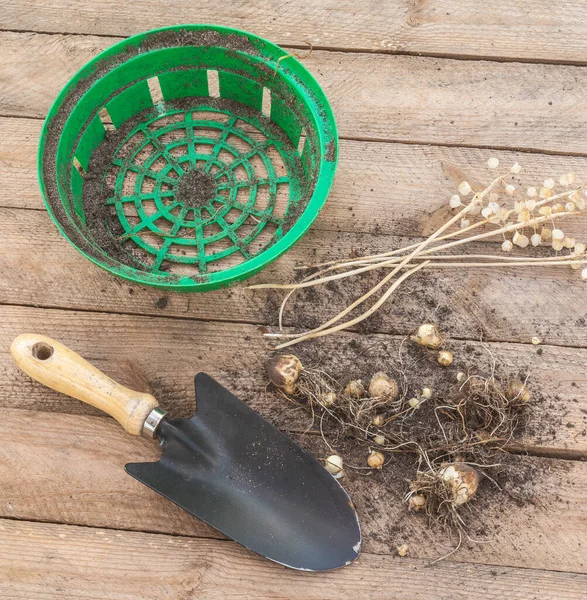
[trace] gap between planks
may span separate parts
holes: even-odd
[[[128,532],[120,533],[106,529],[96,531],[77,526],[30,523],[1,520],[0,525],[0,569],[6,573],[8,586],[0,583],[0,598],[20,600],[98,598],[124,597],[130,600],[159,600],[164,592],[166,598],[267,598],[321,600],[334,597],[344,600],[366,597],[379,600],[408,597],[418,600],[438,600],[453,596],[456,589],[470,600],[500,600],[505,597],[541,600],[582,600],[587,578],[583,574],[488,564],[474,565],[458,562],[429,566],[428,561],[364,553],[355,564],[334,572],[308,574],[293,571],[254,555],[235,543]],[[157,582],[145,576],[145,572],[157,572]]]
[[[486,54],[466,54],[439,52],[411,51],[387,49],[357,48],[342,46],[312,44],[312,51],[318,51],[357,54],[366,54],[400,56],[419,58],[434,58],[446,60],[465,61],[480,61],[504,63],[535,64],[587,67],[587,61],[583,60],[512,57]],[[51,36],[90,36],[112,39],[117,42],[127,39],[131,36],[122,36],[114,34],[105,33],[66,31],[52,31],[37,29],[4,28],[0,27],[0,33],[35,34]],[[280,48],[287,49],[308,51],[308,45],[300,44],[279,43]],[[298,59],[303,63],[305,59]]]
[[[582,93],[585,70],[575,66],[458,61],[431,58],[317,51],[307,61],[307,66],[320,81],[337,115],[341,136],[349,137],[403,140],[423,140],[427,143],[468,144],[473,147],[502,147],[504,140],[511,140],[511,147],[569,153],[585,154],[585,143],[579,132],[586,122],[580,108],[584,100]],[[87,36],[60,37],[6,32],[1,34],[6,56],[2,70],[5,92],[2,104],[2,112],[41,116],[48,110],[47,98],[56,94],[78,68],[107,46],[107,38]],[[409,73],[409,84],[400,89],[396,83]],[[30,55],[40,56],[35,62],[23,51],[26,44]]]

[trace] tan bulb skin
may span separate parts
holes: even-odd
[[[127,432],[133,435],[142,435],[147,420],[159,404],[152,395],[135,391],[125,387],[110,378],[63,344],[43,335],[26,333],[16,337],[11,346],[11,354],[16,363],[26,374],[47,387],[75,398],[105,412],[117,420]],[[164,412],[157,409],[156,413],[162,418]]]

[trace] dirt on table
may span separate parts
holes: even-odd
[[[326,373],[340,384],[337,393],[351,379],[362,379],[366,387],[375,371],[384,371],[397,381],[400,391],[398,400],[374,411],[384,418],[385,425],[374,427],[369,420],[360,424],[367,432],[339,422],[349,414],[333,408],[334,417],[302,395],[288,394],[267,383],[262,411],[272,422],[284,429],[321,461],[336,453],[344,459],[344,476],[341,481],[356,505],[371,548],[390,550],[407,540],[421,543],[422,539],[414,539],[415,532],[424,524],[431,539],[438,547],[465,545],[493,537],[513,522],[507,517],[513,510],[531,525],[531,507],[553,493],[545,482],[564,476],[565,462],[513,454],[506,447],[525,441],[530,434],[548,436],[559,416],[557,408],[533,388],[525,367],[515,370],[477,343],[447,341],[456,359],[448,368],[437,364],[437,352],[417,345],[408,338],[401,340],[371,334],[346,337],[344,342],[328,338],[284,350],[298,356],[304,368]],[[506,438],[488,442],[480,428],[477,437],[468,444],[450,444],[458,437],[460,418],[451,418],[451,410],[458,401],[461,382],[457,381],[457,372],[474,382],[476,377],[498,382],[498,390],[504,391],[510,381],[526,382],[532,398],[505,416],[514,420]],[[431,472],[427,460],[435,473],[456,462],[472,465],[479,475],[479,486],[468,502],[458,507],[458,524],[439,515],[410,510],[406,499],[421,472]],[[410,408],[408,401],[419,396],[423,387],[432,388],[432,398],[416,409]],[[382,452],[386,460],[382,469],[369,468],[367,458],[372,451]],[[250,397],[254,391],[244,388],[237,390],[243,399]],[[481,427],[478,414],[467,423],[471,427]],[[373,438],[374,434],[384,435],[386,441],[379,445]],[[565,502],[563,497],[554,497],[553,502]],[[539,422],[534,418],[538,410],[542,416]]]

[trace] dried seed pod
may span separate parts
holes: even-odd
[[[433,349],[437,349],[443,344],[443,338],[437,327],[433,324],[423,324],[418,329],[417,333],[410,337],[413,341],[422,346]]]
[[[526,385],[519,379],[514,379],[516,380],[511,381],[507,387],[505,393],[506,398],[511,401],[515,400],[519,400],[524,403],[529,401],[531,397],[530,393]]]
[[[440,351],[437,358],[437,361],[440,365],[445,366],[449,366],[452,364],[453,360],[453,354],[449,351],[443,350],[445,351]]]
[[[294,355],[281,355],[270,359],[266,363],[266,370],[270,380],[275,386],[283,390],[288,394],[294,394],[296,390],[295,384],[303,367],[301,361]]]
[[[427,502],[427,498],[422,494],[413,494],[409,497],[408,504],[408,510],[416,512],[420,511],[425,509]]]
[[[403,544],[401,545],[396,547],[396,550],[398,554],[398,556],[403,557],[404,557],[408,554],[409,550],[409,546],[407,544]]]
[[[352,380],[348,382],[344,390],[344,394],[348,397],[358,399],[366,396],[366,391],[362,380],[358,379],[359,380]]]
[[[440,478],[446,484],[452,495],[452,502],[458,506],[466,503],[473,497],[477,490],[480,478],[478,473],[473,467],[461,462],[456,462],[443,468],[439,473]]]
[[[380,469],[384,466],[385,459],[384,455],[380,452],[376,451],[371,451],[371,452],[367,460],[369,467],[376,469]]]
[[[379,434],[378,434],[373,437],[373,442],[378,445],[382,446],[385,445],[386,441],[385,437]]]
[[[424,387],[421,391],[421,398],[430,398],[432,395],[432,389],[429,387]]]
[[[397,382],[389,377],[385,372],[378,372],[372,376],[368,389],[369,396],[375,398],[382,398],[390,400],[393,400],[397,398],[399,394],[399,390]]]
[[[327,471],[336,476],[341,474],[343,470],[343,460],[341,456],[337,455],[331,455],[325,459],[324,464],[325,462],[325,467]]]

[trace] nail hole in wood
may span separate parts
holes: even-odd
[[[48,359],[52,356],[54,351],[53,347],[43,342],[38,342],[33,346],[32,350],[33,356],[39,360],[43,361]]]

